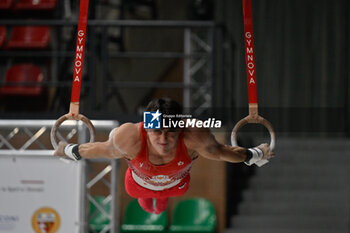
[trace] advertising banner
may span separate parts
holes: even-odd
[[[17,233],[79,233],[83,221],[81,211],[82,208],[81,193],[83,189],[83,162],[77,162],[59,159],[51,156],[46,157],[10,156],[0,156],[0,232]]]

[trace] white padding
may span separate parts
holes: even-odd
[[[259,167],[263,166],[264,165],[269,162],[269,161],[265,159],[261,159],[261,160],[255,162],[255,164]]]
[[[64,152],[66,156],[73,160],[77,161],[77,160],[73,154],[72,150],[73,148],[76,144],[69,144],[64,148]]]
[[[262,160],[263,154],[262,150],[257,147],[253,148],[249,148],[248,150],[252,153],[252,158],[248,161],[244,163],[249,166],[250,166],[254,164],[257,164],[259,166],[257,163],[257,162]]]

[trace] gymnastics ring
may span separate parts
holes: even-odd
[[[250,115],[248,115],[248,116],[240,120],[234,127],[231,134],[231,145],[233,146],[237,146],[237,133],[240,128],[245,125],[251,123],[260,124],[266,127],[269,132],[271,140],[270,141],[270,150],[272,151],[275,147],[276,137],[275,132],[273,128],[271,123],[262,117],[258,115],[253,117]]]
[[[253,25],[251,0],[243,0],[244,31],[245,43],[246,62],[248,90],[249,115],[238,122],[234,127],[231,134],[231,146],[237,146],[237,133],[240,128],[248,123],[252,123],[264,125],[268,130],[270,134],[271,141],[269,146],[271,151],[275,148],[275,143],[276,139],[275,132],[270,122],[266,120],[262,117],[258,115],[257,89],[256,81],[255,58],[254,50],[253,33]],[[254,163],[259,167],[263,165],[268,162],[268,158],[257,161]]]
[[[64,121],[69,120],[79,120],[83,122],[88,127],[90,134],[90,142],[94,142],[95,138],[96,131],[95,128],[92,123],[88,118],[81,114],[78,114],[76,117],[72,118],[70,114],[66,114],[57,119],[57,120],[51,130],[50,136],[52,147],[56,150],[58,146],[57,139],[56,135],[59,127]]]

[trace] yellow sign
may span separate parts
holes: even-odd
[[[35,212],[32,217],[32,226],[33,228],[36,233],[55,233],[58,229],[60,225],[60,218],[58,214],[54,209],[48,207],[44,207],[35,211]]]

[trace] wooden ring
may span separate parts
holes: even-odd
[[[58,145],[57,141],[57,132],[59,127],[64,121],[69,120],[79,120],[86,124],[90,132],[90,142],[94,142],[95,138],[96,131],[95,128],[92,123],[88,118],[83,115],[79,114],[76,117],[72,118],[73,117],[69,114],[65,114],[58,119],[57,120],[51,130],[50,136],[51,142],[52,145],[54,149],[57,149]]]
[[[245,125],[249,123],[251,123],[260,124],[265,126],[269,132],[271,140],[270,143],[270,148],[271,152],[275,147],[276,138],[275,133],[275,132],[270,122],[263,118],[264,117],[259,116],[252,118],[250,115],[240,120],[234,127],[231,134],[231,145],[233,146],[237,146],[237,133],[240,128]]]

